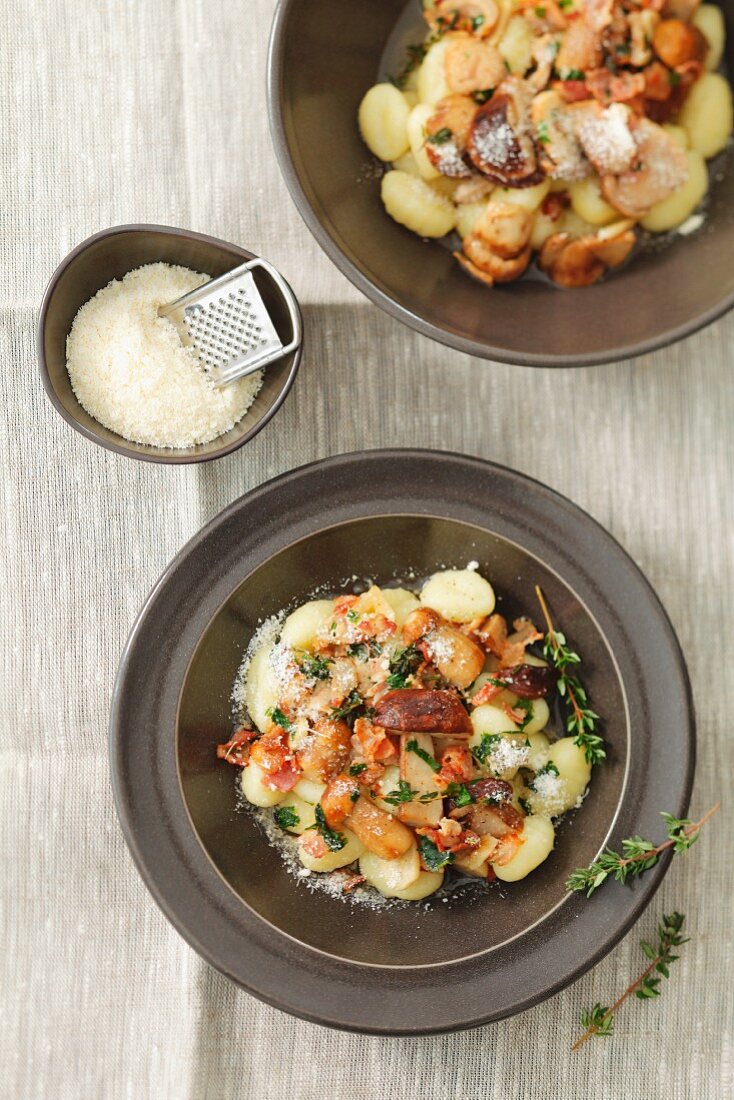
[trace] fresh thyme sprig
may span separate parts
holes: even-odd
[[[663,851],[671,847],[675,853],[687,851],[695,842],[703,825],[719,810],[721,803],[716,803],[697,823],[689,819],[679,819],[665,812],[661,813],[667,828],[667,839],[656,846],[649,841],[637,836],[623,840],[621,854],[607,848],[588,867],[576,869],[565,883],[568,891],[585,892],[588,898],[611,875],[622,884],[629,878],[638,876],[655,865]]]
[[[658,927],[658,943],[654,946],[646,941],[641,941],[641,947],[646,957],[650,960],[649,964],[612,1005],[607,1007],[599,1003],[581,1013],[581,1023],[585,1030],[571,1048],[572,1052],[578,1050],[590,1037],[610,1037],[613,1033],[614,1017],[621,1005],[633,994],[639,999],[646,1000],[660,996],[660,978],[670,978],[669,965],[680,957],[673,953],[673,949],[687,942],[688,938],[681,935],[685,917],[677,912],[663,916],[662,922]]]
[[[540,587],[536,585],[535,589],[547,626],[547,632],[543,645],[543,655],[559,672],[557,687],[560,696],[567,701],[569,711],[565,727],[569,734],[575,734],[575,744],[583,748],[586,760],[591,764],[599,763],[606,758],[603,738],[596,732],[599,715],[589,708],[587,693],[578,676],[568,671],[582,662],[580,656],[568,647],[565,636],[554,628],[545,598]]]

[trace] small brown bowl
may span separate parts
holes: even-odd
[[[81,406],[73,391],[66,365],[66,340],[79,308],[111,281],[144,264],[160,262],[184,266],[216,277],[253,258],[252,253],[226,241],[177,228],[155,225],[135,224],[118,226],[93,235],[76,247],[55,270],[44,295],[37,328],[37,351],[43,386],[56,409],[73,428],[99,445],[130,458],[169,464],[182,464],[208,461],[229,454],[254,437],[272,418],[283,403],[296,377],[303,345],[265,369],[262,387],[244,417],[229,431],[210,442],[188,448],[172,449],[130,442],[102,425]],[[278,287],[264,269],[258,268],[253,273],[261,294],[285,345],[293,336],[288,307]]]
[[[676,236],[664,247],[641,251],[628,266],[593,287],[563,291],[538,276],[488,289],[467,276],[442,244],[424,241],[388,217],[380,200],[381,167],[361,140],[357,124],[358,103],[371,85],[401,68],[408,43],[418,43],[426,32],[418,2],[406,8],[405,0],[281,0],[275,15],[269,53],[268,94],[272,136],[284,179],[306,224],[331,259],[362,292],[392,316],[424,334],[464,352],[489,359],[532,366],[583,366],[634,357],[675,342],[718,318],[734,305],[734,190],[725,164],[715,162],[704,227],[690,237]],[[734,59],[734,0],[720,0],[727,27],[726,63],[730,73]],[[721,159],[732,172],[732,158],[725,153]],[[390,40],[392,57],[384,53]]]

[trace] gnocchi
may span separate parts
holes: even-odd
[[[381,196],[385,208],[392,218],[420,236],[427,238],[442,238],[456,226],[456,209],[451,202],[434,191],[425,181],[403,172],[392,170],[383,177],[381,188]]]
[[[422,583],[364,590],[307,602],[257,635],[243,665],[236,698],[244,698],[243,724],[226,745],[216,746],[219,759],[241,768],[239,783],[244,800],[258,810],[272,840],[285,846],[314,883],[334,880],[360,900],[373,894],[410,903],[429,897],[448,883],[519,881],[549,857],[554,845],[554,819],[580,804],[590,782],[591,768],[572,736],[555,736],[549,699],[554,683],[545,660],[530,648],[540,635],[524,616],[509,625],[497,612],[492,584],[471,563],[467,568],[437,570]]]
[[[409,148],[408,132],[407,128],[410,107],[405,97],[393,84],[376,84],[366,93],[359,107],[359,126],[363,139],[372,153],[382,161],[393,161],[407,152]]]
[[[600,34],[594,0],[571,0],[562,9],[542,9],[508,0],[492,0],[492,17],[437,25],[435,4],[423,5],[430,28],[420,66],[413,60],[393,82],[369,88],[360,106],[357,121],[367,146],[387,165],[380,192],[387,216],[427,241],[444,238],[463,270],[488,288],[523,277],[533,261],[559,288],[590,286],[626,262],[637,242],[646,247],[647,235],[679,228],[702,202],[709,187],[705,162],[724,149],[734,126],[731,87],[718,70],[725,46],[725,23],[718,5],[687,3],[662,9],[615,8],[615,35]],[[516,205],[529,213],[528,223],[518,220],[513,242],[497,238],[497,217],[488,217],[489,193],[496,208]]]

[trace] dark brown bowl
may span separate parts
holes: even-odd
[[[111,716],[111,757],[114,792],[123,829],[143,877],[167,916],[206,960],[256,995],[292,1013],[333,1026],[393,1034],[449,1030],[494,1020],[528,1007],[566,985],[609,951],[640,914],[662,880],[664,862],[630,888],[611,882],[591,900],[567,893],[563,884],[573,868],[591,861],[603,845],[629,835],[662,836],[659,810],[684,813],[691,788],[694,752],[692,703],[681,653],[664,611],[639,570],[614,540],[573,504],[525,476],[475,459],[426,451],[374,451],[324,460],[281,476],[235,502],[188,543],[161,579],[132,630],[118,673]],[[562,628],[584,657],[584,674],[594,706],[604,717],[610,759],[598,769],[581,811],[561,825],[552,857],[524,882],[449,901],[372,910],[310,890],[289,874],[249,813],[238,808],[235,770],[215,758],[215,746],[231,734],[231,688],[246,646],[263,617],[308,599],[320,585],[344,591],[352,574],[385,582],[413,570],[420,577],[442,566],[463,566],[473,558],[493,581],[505,611],[537,615],[533,585],[540,582]]]
[[[78,309],[114,278],[120,279],[129,271],[144,264],[158,262],[184,266],[215,277],[254,257],[252,253],[229,242],[178,228],[154,225],[137,224],[117,226],[94,235],[77,246],[61,263],[50,280],[41,305],[37,334],[37,352],[44,389],[56,409],[73,428],[99,445],[127,457],[160,463],[181,464],[209,461],[230,454],[256,435],[278,411],[295,380],[303,346],[265,369],[262,387],[244,417],[229,431],[211,442],[188,448],[168,449],[130,442],[97,422],[79,403],[73,391],[66,366],[66,340]],[[288,307],[276,283],[261,267],[252,273],[284,345],[294,336]]]
[[[360,99],[371,85],[388,74],[381,68],[381,55],[397,21],[409,7],[415,10],[415,27],[421,26],[420,3],[400,0],[280,0],[271,35],[268,82],[271,130],[281,170],[302,217],[327,254],[356,286],[391,315],[428,336],[475,356],[531,366],[570,366],[595,364],[636,356],[679,340],[724,314],[734,303],[734,190],[729,177],[713,184],[705,227],[691,237],[679,237],[667,247],[641,254],[602,284],[579,290],[561,290],[545,282],[527,280],[488,289],[470,279],[441,244],[424,242],[388,217],[380,203],[380,168],[360,139],[356,119]],[[734,71],[734,0],[724,0],[729,71]],[[405,40],[420,41],[420,30]]]

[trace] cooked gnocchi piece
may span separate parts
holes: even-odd
[[[228,744],[217,746],[218,758],[241,767],[240,788],[245,800],[257,809],[276,845],[285,845],[311,882],[336,881],[359,900],[375,893],[404,902],[420,901],[452,882],[518,882],[550,856],[555,841],[554,820],[582,803],[592,775],[584,750],[572,736],[556,737],[550,699],[557,674],[533,648],[542,636],[524,615],[509,624],[496,610],[495,590],[473,562],[465,569],[440,569],[422,581],[308,601],[258,634],[245,660],[235,697],[244,699],[242,722]],[[517,209],[523,218],[540,197]],[[498,209],[514,207],[497,200]]]
[[[513,0],[488,0],[491,16],[471,5],[474,15],[458,7],[449,20],[438,17],[434,2],[423,6],[429,30],[422,47],[418,43],[404,72],[367,91],[359,109],[359,127],[367,145],[387,166],[380,190],[386,213],[402,227],[426,239],[446,238],[456,262],[476,281],[488,287],[522,278],[533,263],[558,287],[573,288],[592,285],[626,262],[638,244],[645,248],[648,235],[679,229],[702,204],[709,186],[706,161],[719,154],[729,140],[734,124],[731,88],[719,69],[725,45],[725,21],[718,5],[685,2],[649,7],[599,5],[598,0],[568,0],[567,4],[536,7]],[[496,232],[497,210],[515,205],[528,213],[524,222],[517,214],[513,245]]]
[[[363,139],[372,153],[383,161],[393,161],[407,152],[409,148],[408,132],[407,128],[410,106],[404,95],[392,84],[385,83],[373,86],[364,96],[359,109],[359,125]]]
[[[456,221],[455,207],[449,200],[438,194],[423,180],[403,172],[392,170],[383,177],[381,188],[381,197],[386,210],[394,220],[405,226],[421,237],[430,238],[443,237],[455,227]]]

